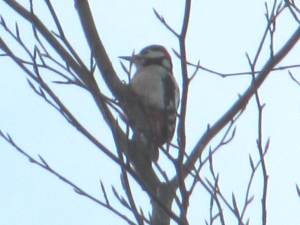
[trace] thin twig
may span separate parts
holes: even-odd
[[[188,160],[186,161],[185,166],[186,176],[191,169],[192,169],[194,164],[202,153],[204,149],[210,141],[239,111],[246,107],[247,104],[250,99],[255,93],[257,89],[261,86],[272,70],[289,52],[296,44],[300,37],[300,26],[299,26],[279,51],[275,54],[273,58],[269,59],[265,64],[261,72],[256,76],[255,81],[251,83],[251,84],[241,97],[235,102],[225,114],[211,127],[209,132],[204,134],[198,141],[191,154]]]
[[[113,207],[109,203],[107,199],[104,202],[98,199],[85,191],[77,185],[61,174],[52,168],[46,161],[43,157],[39,156],[40,160],[40,161],[36,160],[35,158],[30,155],[15,143],[14,140],[7,134],[6,136],[0,129],[0,136],[20,153],[25,157],[32,163],[47,171],[52,174],[58,178],[64,183],[72,187],[76,193],[87,198],[105,208],[112,212],[116,215],[124,220],[128,223],[132,225],[136,224],[132,221],[126,216]]]

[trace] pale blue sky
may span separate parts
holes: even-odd
[[[0,129],[9,133],[22,148],[35,157],[40,153],[52,167],[94,195],[102,198],[99,179],[105,183],[110,197],[114,198],[110,188],[112,184],[121,191],[119,179],[120,172],[117,166],[83,137],[73,128],[67,124],[61,116],[41,99],[35,95],[28,85],[24,74],[8,59],[0,58],[1,71],[0,86]],[[73,192],[71,188],[48,173],[30,163],[0,138],[0,176],[2,181],[0,191],[0,225],[59,225],[126,224],[106,210]],[[264,118],[264,141],[271,136],[271,141],[267,162],[269,176],[268,213],[269,224],[280,224],[295,225],[300,224],[300,200],[296,195],[295,183],[300,184],[300,148],[299,143],[300,111],[300,87],[290,80],[287,72],[276,72],[269,77],[261,89],[262,101],[266,103]],[[224,73],[245,71],[249,70],[245,52],[253,58],[266,24],[264,16],[265,10],[264,2],[259,0],[230,0],[221,2],[211,1],[194,1],[187,40],[188,59],[196,63],[198,59],[204,66]],[[172,54],[171,48],[178,49],[177,40],[157,21],[151,8],[156,8],[175,29],[180,29],[184,1],[174,0],[157,1],[121,0],[102,1],[89,0],[100,36],[117,71],[124,75],[119,64],[118,56],[130,54],[134,48],[137,51],[149,44],[158,43],[166,46]],[[209,123],[213,123],[230,107],[251,81],[250,77],[222,78],[200,71],[191,85],[187,121],[187,149],[191,149],[204,131]],[[255,160],[259,158],[256,146],[257,113],[254,100],[251,102],[237,124],[237,132],[234,142],[224,148],[215,157],[215,167],[220,173],[220,183],[229,200],[233,191],[237,196],[238,202],[243,200],[247,180],[249,176],[249,152]],[[92,100],[84,91],[71,87],[53,85],[74,114],[107,146],[114,150],[112,138]],[[89,63],[89,53],[72,0],[54,0],[53,2],[64,26],[67,35],[82,57]],[[203,188],[197,188],[191,203],[189,214],[190,224],[204,224],[203,219],[207,217],[209,198]],[[290,15],[286,13],[277,23],[278,32],[275,37],[275,45],[277,50],[297,26]],[[20,31],[26,41],[31,43],[30,25],[26,25],[1,2],[0,12],[9,26],[14,27],[15,20],[20,21]],[[248,215],[255,225],[260,216],[259,209],[261,189],[261,176],[256,177],[252,191],[256,196]],[[300,42],[282,64],[299,64]],[[147,210],[148,200],[145,194],[135,185],[137,203]],[[41,1],[34,1],[41,5],[35,9],[46,24],[53,24]],[[180,63],[172,53],[175,77],[180,81]],[[263,65],[268,55],[267,45],[259,64]],[[7,39],[7,36],[1,27],[0,36]],[[52,74],[46,74],[50,80],[55,80],[56,76]],[[104,84],[98,79],[102,89]],[[296,77],[298,71],[293,70]],[[15,49],[15,43],[10,44]]]

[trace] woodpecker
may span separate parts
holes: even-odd
[[[137,97],[144,112],[148,120],[146,124],[147,128],[141,130],[139,136],[143,135],[143,138],[152,143],[154,147],[150,155],[152,161],[157,161],[158,157],[158,147],[160,147],[166,143],[170,142],[173,136],[176,124],[177,110],[179,103],[179,89],[176,81],[173,75],[172,68],[172,63],[170,55],[164,47],[160,45],[150,45],[141,50],[139,54],[135,54],[131,56],[121,56],[120,58],[129,61],[135,65],[136,71],[129,84],[133,92]]]

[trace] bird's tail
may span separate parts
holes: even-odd
[[[137,154],[140,154],[145,160],[150,162],[158,160],[159,152],[158,146],[154,141],[149,138],[146,137],[143,133],[139,133],[135,132],[132,137],[132,143],[134,144],[134,148],[138,151]]]

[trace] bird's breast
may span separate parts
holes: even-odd
[[[150,66],[142,69],[136,73],[132,80],[131,85],[132,88],[135,93],[140,97],[141,97],[144,102],[144,104],[146,104],[153,107],[158,108],[164,109],[165,105],[164,98],[164,76],[169,76],[168,71],[161,67]]]

